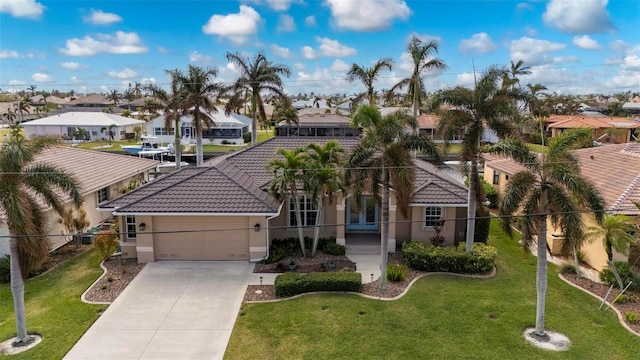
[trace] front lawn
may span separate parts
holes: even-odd
[[[39,333],[43,336],[42,342],[34,348],[20,354],[13,355],[11,359],[61,359],[71,348],[98,317],[106,307],[105,305],[92,305],[84,303],[79,299],[81,295],[102,273],[99,264],[100,260],[98,254],[95,250],[91,250],[66,262],[40,277],[28,280],[26,284],[25,295],[27,314],[27,327],[29,332]],[[9,284],[0,284],[0,342],[15,336],[15,319],[11,292]]]
[[[311,295],[275,303],[244,304],[234,328],[225,359],[265,358],[271,359],[321,358],[470,359],[629,359],[637,357],[640,339],[623,328],[612,311],[604,312],[598,310],[599,301],[562,282],[556,275],[557,268],[550,264],[546,314],[546,328],[564,333],[573,342],[568,352],[553,353],[535,348],[525,341],[522,335],[523,329],[535,323],[535,257],[524,255],[516,240],[505,237],[495,219],[492,223],[489,244],[498,247],[497,276],[488,280],[438,276],[428,276],[420,279],[404,297],[396,301],[380,301],[367,299],[354,295],[331,294]]]

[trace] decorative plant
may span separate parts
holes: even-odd
[[[446,236],[442,235],[441,234],[441,233],[444,229],[444,227],[446,220],[442,219],[437,222],[437,223],[433,228],[436,233],[437,234],[430,238],[431,241],[434,246],[441,246],[443,245],[445,240],[446,240]]]

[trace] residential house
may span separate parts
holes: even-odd
[[[437,132],[438,125],[440,121],[440,116],[431,114],[422,114],[417,117],[419,133],[436,142],[443,142],[443,137]],[[484,128],[481,141],[484,143],[495,143],[499,141],[496,132],[490,129]],[[466,129],[460,127],[456,133],[451,136],[448,143],[462,143]]]
[[[323,137],[351,137],[360,135],[362,129],[356,129],[351,126],[351,119],[345,116],[337,114],[328,114],[306,113],[298,116],[298,124],[292,123],[289,124],[283,121],[276,125],[275,132],[275,136]]]
[[[268,185],[273,176],[265,166],[275,155],[278,148],[292,149],[305,146],[311,141],[301,137],[275,137],[244,150],[209,160],[206,167],[186,168],[156,180],[117,199],[100,205],[100,209],[116,215],[120,222],[122,251],[142,263],[160,260],[248,260],[257,261],[266,257],[272,239],[298,236],[292,198],[280,202],[268,194]],[[448,244],[464,240],[467,189],[434,166],[421,160],[416,160],[416,183],[407,218],[401,215],[392,192],[390,204],[389,250],[393,252],[399,243],[412,239],[427,242],[435,235],[434,226],[442,219],[447,219],[443,233]],[[375,242],[380,240],[380,208],[370,195],[365,197],[359,203],[365,205],[358,208],[352,196],[340,193],[325,207],[321,232],[322,237],[334,236],[339,244],[349,247],[354,238],[364,236]],[[305,235],[311,236],[318,213],[310,198],[304,195],[301,199]],[[347,151],[356,146],[360,139],[353,137],[336,139]],[[319,137],[312,141],[322,146],[330,139]]]
[[[207,129],[203,129],[203,137],[204,143],[216,144],[220,144],[224,143],[240,145],[244,144],[244,135],[250,132],[251,119],[245,116],[234,113],[226,114],[223,108],[217,106],[217,112],[207,112],[205,115],[209,117],[214,125]],[[174,142],[175,137],[175,130],[173,124],[168,130],[165,126],[165,115],[161,115],[146,123],[146,133],[157,138],[159,142],[166,143]],[[183,116],[180,120],[180,132],[183,144],[195,143],[195,130],[192,123],[194,119],[190,116]]]
[[[548,135],[554,137],[568,129],[577,128],[584,128],[593,129],[593,140],[597,142],[623,143],[637,140],[638,135],[637,130],[640,126],[640,122],[622,117],[593,117],[581,115],[553,115],[546,119]]]
[[[628,143],[615,145],[607,145],[576,150],[573,153],[579,161],[582,176],[596,186],[605,201],[607,213],[628,215],[640,220],[640,212],[633,202],[640,202],[640,143]],[[483,154],[485,161],[484,179],[495,187],[499,194],[503,194],[510,177],[524,169],[521,165],[509,158],[502,157],[489,154]],[[607,266],[607,256],[601,240],[598,239],[584,245],[582,250],[585,256],[585,261],[595,269],[600,270]],[[557,231],[550,224],[547,237],[552,253],[559,254],[561,249],[562,234]],[[586,227],[597,226],[590,214],[585,214],[584,219]],[[626,261],[626,256],[617,252],[613,255],[615,260]]]
[[[85,150],[68,147],[56,147],[39,154],[36,158],[35,162],[50,164],[69,172],[79,181],[84,202],[83,207],[86,212],[88,221],[91,227],[98,225],[105,220],[111,217],[111,214],[96,210],[100,204],[116,198],[126,191],[149,181],[149,173],[159,162],[142,158],[96,151]],[[71,237],[57,214],[50,208],[45,210],[47,228],[45,233],[50,234],[51,248],[55,249],[70,241]],[[0,205],[0,255],[8,254],[8,228],[3,220],[5,216],[4,210]],[[66,208],[71,209],[70,200],[66,199]]]
[[[68,102],[63,106],[78,107],[91,107],[106,108],[114,104],[104,96],[100,94],[90,94],[85,96],[79,97]]]
[[[55,135],[65,137],[71,139],[77,128],[82,128],[87,131],[88,137],[86,140],[109,139],[109,129],[111,126],[115,141],[124,139],[126,133],[132,133],[135,126],[144,125],[144,121],[124,117],[112,114],[101,112],[65,112],[62,113],[22,123],[26,137],[45,135]]]

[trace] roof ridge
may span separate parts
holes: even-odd
[[[635,188],[636,189],[639,185],[640,187],[640,174],[638,174],[630,183],[627,187],[611,206],[611,209],[614,210],[622,205],[632,194]]]
[[[434,167],[436,171],[435,172],[431,172],[423,168],[421,168],[425,171],[426,171],[444,181],[452,184],[462,189],[468,190],[467,189],[467,188],[461,185],[459,182],[447,175],[447,178],[444,177],[439,174],[438,175],[439,170],[438,167],[433,164],[430,163],[423,160],[419,160],[417,161],[421,161],[426,164],[430,165]]]
[[[272,204],[268,204],[264,199],[256,195],[254,190],[261,191],[261,194],[264,193],[255,183],[250,175],[245,171],[239,168],[230,162],[224,161],[221,165],[225,165],[233,168],[237,175],[240,173],[244,175],[248,178],[253,189],[247,189],[245,185],[241,184],[232,176],[225,171],[213,165],[212,168],[216,169],[221,174],[229,179],[254,198],[269,207],[272,207]],[[266,195],[269,196],[271,199],[271,195]]]
[[[626,154],[628,155],[640,157],[640,146],[636,143],[626,143],[621,151],[621,152]],[[637,148],[637,150],[633,152],[633,148]]]

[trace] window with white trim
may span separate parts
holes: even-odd
[[[167,135],[174,135],[175,133],[174,129],[172,128],[171,127],[168,131],[166,128],[162,127],[155,127],[154,130],[154,135],[158,136]]]
[[[437,225],[442,218],[442,208],[440,207],[428,206],[430,207],[425,207],[425,211],[424,224],[425,227],[433,227]]]
[[[498,185],[499,184],[500,172],[496,170],[494,170],[493,177],[493,183],[494,185]]]
[[[313,226],[316,224],[316,220],[318,211],[314,201],[313,201],[312,197],[305,195],[298,196],[300,206],[302,226]],[[297,225],[294,202],[294,197],[289,197],[288,226],[293,227]]]
[[[98,204],[102,203],[108,200],[109,200],[109,189],[110,188],[106,187],[101,189],[97,191],[98,200]]]
[[[127,215],[125,220],[126,228],[126,239],[129,240],[136,240],[137,235],[136,232],[136,220],[134,215]]]

